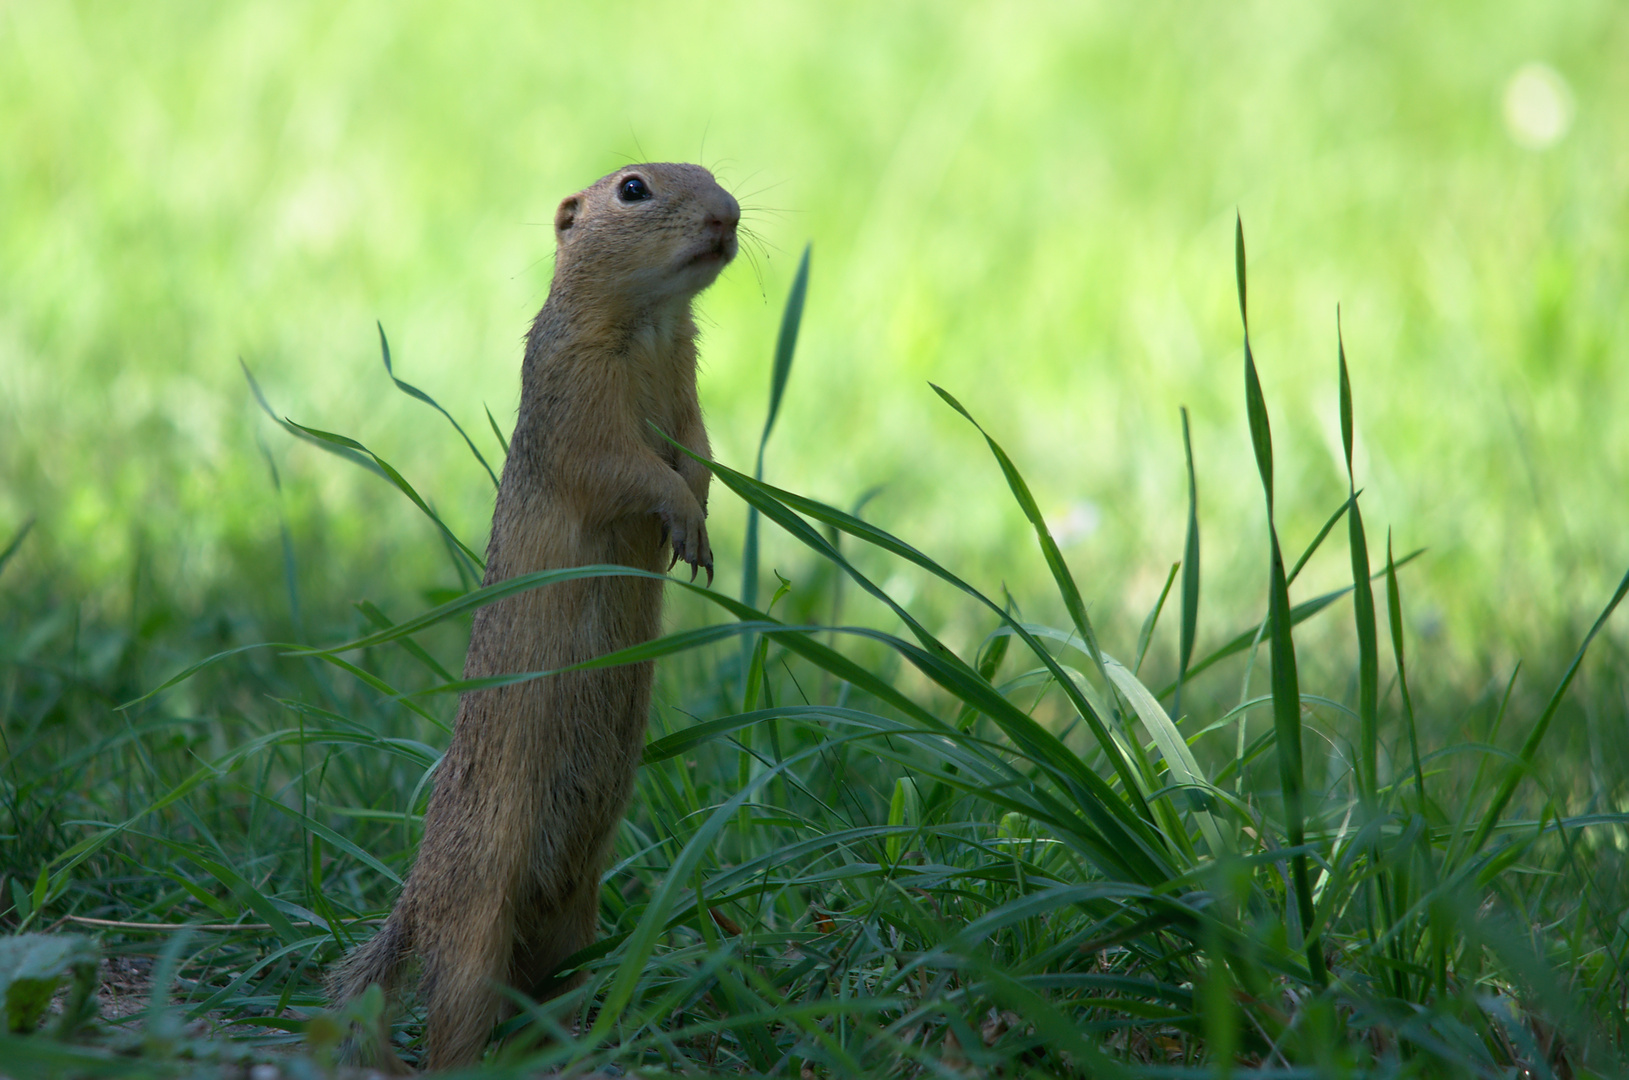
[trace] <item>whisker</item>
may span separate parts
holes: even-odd
[[[528,273],[534,268],[544,261],[552,261],[555,256],[555,252],[551,251],[546,254],[540,256],[512,275],[509,280],[513,281],[517,279],[521,276]]]
[[[773,190],[785,184],[786,180],[783,179],[741,196],[742,199],[751,199],[764,192]],[[756,170],[741,182],[744,184],[748,182],[762,170]]]
[[[778,215],[807,213],[803,210],[794,208],[773,207],[751,205],[742,207],[743,214],[751,212]]]
[[[738,182],[741,186],[749,182],[763,171],[762,169],[756,169]],[[735,159],[731,158],[721,160],[719,164],[722,167],[733,163]]]
[[[742,228],[738,226],[738,236],[742,237],[748,242],[756,245],[767,261],[771,249],[776,253],[785,255],[785,251],[776,245],[772,245],[760,234],[749,228]]]
[[[745,254],[748,264],[752,269],[762,298],[767,304],[767,292],[764,282],[764,275],[757,256],[754,252],[751,243],[755,238],[747,236],[749,244],[738,249]]]

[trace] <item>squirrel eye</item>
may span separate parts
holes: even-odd
[[[628,203],[645,200],[652,197],[652,193],[644,181],[639,176],[631,176],[622,181],[617,190],[618,198],[622,201]]]

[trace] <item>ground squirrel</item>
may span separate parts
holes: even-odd
[[[661,572],[680,559],[712,576],[713,560],[705,525],[709,473],[651,427],[703,457],[710,452],[697,400],[694,299],[736,254],[739,206],[706,169],[689,164],[644,164],[621,169],[560,203],[555,217],[556,263],[550,292],[527,337],[519,414],[497,496],[484,583],[545,569],[611,563]],[[376,936],[346,959],[333,978],[333,999],[341,1005],[376,982],[390,992],[410,954],[422,958],[420,989],[427,1013],[425,1066],[438,1069],[477,1060],[506,1007],[500,983],[544,999],[581,981],[555,976],[562,961],[593,940],[601,877],[642,753],[654,668],[648,662],[550,677],[463,695],[448,751],[437,769],[416,863],[389,918]],[[659,633],[662,583],[648,578],[598,577],[547,586],[480,608],[474,617],[465,678],[558,669],[651,639]]]

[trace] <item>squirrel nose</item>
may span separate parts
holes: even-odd
[[[737,228],[740,218],[740,209],[737,200],[725,192],[723,204],[716,207],[707,215],[706,224],[720,233],[733,233]]]

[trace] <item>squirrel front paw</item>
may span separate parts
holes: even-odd
[[[672,545],[672,558],[669,569],[682,560],[691,566],[691,581],[695,580],[699,570],[706,569],[707,583],[710,587],[714,578],[713,557],[706,530],[704,513],[698,505],[691,514],[662,513],[661,517]]]

